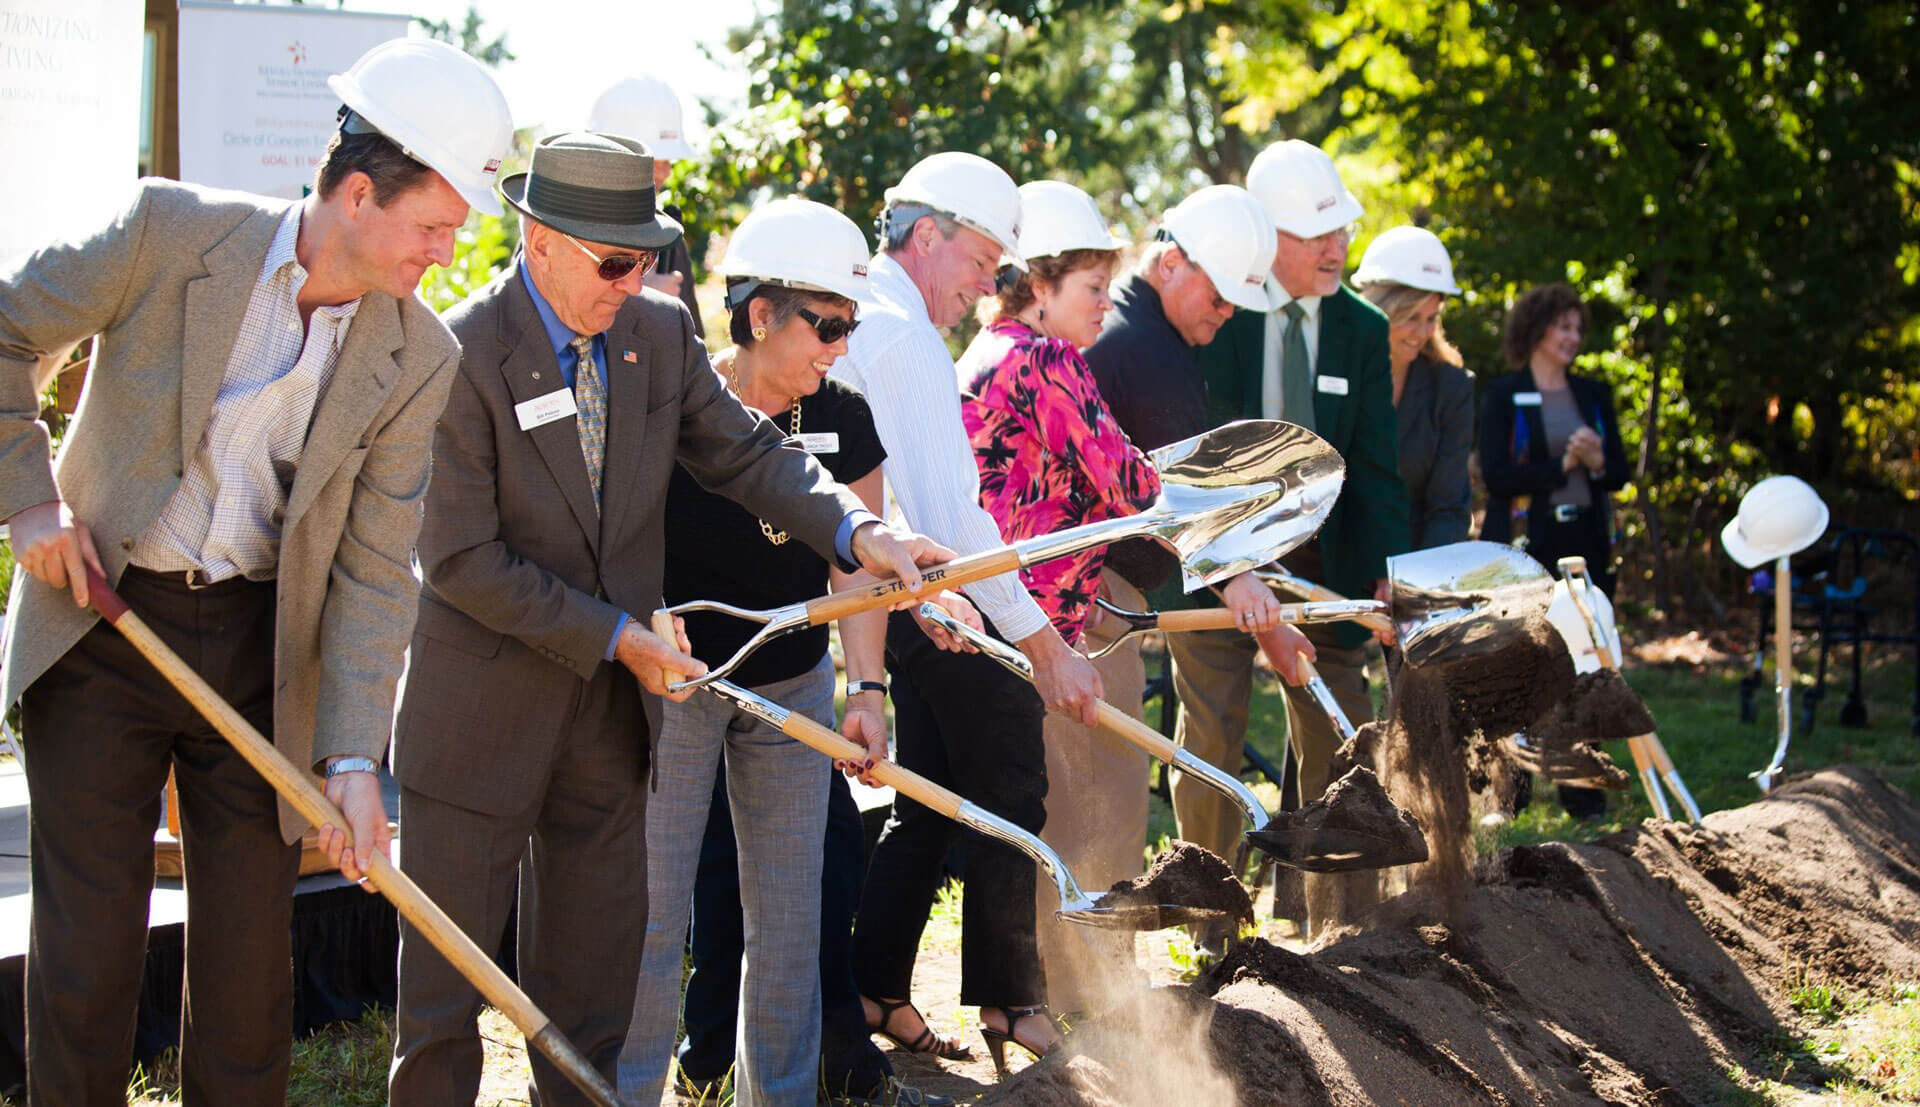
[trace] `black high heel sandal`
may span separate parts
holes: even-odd
[[[943,1060],[970,1061],[973,1056],[969,1047],[952,1038],[936,1033],[910,998],[893,1001],[865,997],[879,1008],[881,1013],[878,1025],[869,1027],[870,1033],[879,1034],[909,1053],[922,1054]],[[910,1042],[888,1029],[893,1014],[903,1008],[912,1009],[923,1025],[922,1032]]]
[[[1041,1004],[1036,1006],[999,1008],[1007,1018],[1007,1028],[1004,1032],[988,1026],[982,1021],[980,1032],[999,1075],[1005,1077],[1008,1072],[1004,1057],[1005,1048],[1010,1042],[1025,1050],[1037,1061],[1043,1056],[1045,1051],[1038,1050],[1017,1037],[1017,1024],[1022,1018],[1041,1017],[1052,1023],[1048,1005]]]

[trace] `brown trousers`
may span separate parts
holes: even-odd
[[[32,912],[27,972],[27,1054],[29,1102],[50,1107],[125,1104],[145,950],[154,837],[169,768],[178,783],[188,916],[180,1057],[183,1101],[189,1105],[277,1105],[284,1102],[290,1059],[293,996],[289,926],[299,854],[280,834],[275,793],[116,630],[101,621],[21,697],[29,790]],[[237,580],[198,590],[129,569],[118,589],[132,610],[263,733],[271,734],[275,585]]]
[[[1084,891],[1096,895],[1117,881],[1137,876],[1143,870],[1148,808],[1148,758],[1119,737],[1049,712],[1043,729],[1048,782],[1047,819],[1040,837],[1061,856]],[[1106,1006],[1116,989],[1135,984],[1132,934],[1057,921],[1058,895],[1050,881],[1038,887],[1036,933],[1051,1006],[1058,1011],[1095,1012]],[[1094,662],[1103,682],[1106,700],[1138,720],[1146,678],[1136,639]],[[1143,595],[1116,573],[1103,572],[1103,592],[1120,607],[1139,611],[1147,606]],[[1111,641],[1092,617],[1082,649],[1092,653]]]

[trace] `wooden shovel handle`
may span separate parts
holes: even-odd
[[[948,818],[957,820],[964,800],[957,794],[891,761],[879,762],[869,774],[872,778]],[[797,712],[791,712],[781,727],[783,733],[836,760],[864,762],[869,751],[829,728]]]
[[[1155,621],[1161,631],[1176,632],[1221,629],[1232,629],[1236,626],[1234,612],[1226,608],[1197,608],[1160,612]]]
[[[1106,701],[1101,700],[1097,702],[1098,721],[1101,727],[1117,735],[1159,761],[1172,766],[1175,762],[1178,748],[1174,742],[1142,722],[1133,718]]]
[[[668,646],[677,648],[678,640],[674,614],[664,609],[656,609],[650,620],[650,630]],[[667,683],[670,685],[692,678],[692,673],[674,670],[665,670]]]
[[[393,903],[399,914],[434,945],[469,982],[546,1053],[588,1096],[607,1107],[619,1107],[616,1094],[524,992],[408,877],[392,865],[386,854],[376,850],[367,869],[368,882]],[[348,834],[349,821],[315,784],[310,773],[298,769],[144,623],[99,574],[87,570],[90,604],[136,648],[236,749],[261,776],[307,820],[317,826],[330,824]]]
[[[1350,598],[1311,581],[1302,578],[1289,576],[1284,583],[1270,586],[1284,589],[1297,595],[1310,602],[1347,602]],[[1358,624],[1373,632],[1392,632],[1395,624],[1388,615],[1376,612],[1353,617],[1350,621]]]
[[[973,555],[922,570],[923,582],[919,589],[910,590],[899,580],[884,581],[838,592],[809,601],[806,606],[810,625],[817,626],[865,611],[886,607],[906,599],[931,595],[943,590],[1021,569],[1019,552],[1009,547]]]

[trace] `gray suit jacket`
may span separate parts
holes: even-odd
[[[1467,540],[1471,527],[1471,485],[1468,462],[1474,448],[1474,383],[1472,374],[1461,368],[1418,356],[1411,364],[1397,409],[1399,471],[1407,490],[1413,550]]]
[[[465,351],[434,445],[434,475],[419,547],[426,582],[394,747],[395,774],[407,787],[471,810],[503,815],[521,811],[541,793],[556,745],[572,726],[607,726],[632,736],[636,782],[647,763],[648,737],[659,724],[659,706],[622,667],[603,658],[623,611],[645,622],[662,595],[665,493],[676,461],[711,490],[736,500],[832,559],[835,530],[861,503],[763,418],[739,405],[712,369],[681,302],[649,289],[627,303],[607,332],[608,438],[601,509],[596,513],[573,417],[520,430],[514,405],[564,387],[543,327],[516,265],[446,317]],[[611,678],[619,689],[606,697],[585,697],[583,682]],[[581,719],[578,708],[588,699],[611,704],[606,719]],[[702,536],[688,533],[672,540],[698,543]]]
[[[91,528],[110,580],[118,581],[134,541],[149,527],[177,487],[187,458],[200,441],[254,284],[285,204],[251,196],[150,179],[129,208],[83,241],[58,243],[37,252],[0,278],[0,518],[58,496]],[[360,304],[328,388],[318,402],[286,509],[278,570],[274,742],[297,765],[339,754],[379,756],[390,732],[395,689],[417,601],[410,559],[427,482],[432,429],[453,376],[459,350],[446,328],[421,301],[368,292]],[[70,596],[16,573],[0,680],[0,703],[9,704],[91,628],[96,616],[73,606]],[[100,336],[82,400],[53,466],[31,379],[40,357],[95,333]],[[280,820],[291,842],[306,825],[283,803]]]

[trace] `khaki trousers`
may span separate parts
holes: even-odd
[[[1148,757],[1119,737],[1049,712],[1043,728],[1048,782],[1047,819],[1040,837],[1061,856],[1084,891],[1096,895],[1116,882],[1143,872],[1148,808]],[[1050,881],[1037,888],[1037,938],[1051,1005],[1057,1011],[1095,1012],[1109,1005],[1117,990],[1135,983],[1132,934],[1057,921],[1058,896]],[[1145,677],[1137,639],[1093,662],[1102,679],[1106,701],[1140,720]],[[1139,611],[1146,607],[1145,597],[1119,574],[1102,572],[1103,593],[1118,606]],[[1092,617],[1081,649],[1091,653],[1112,641]],[[1124,631],[1125,625],[1111,619],[1108,630]]]

